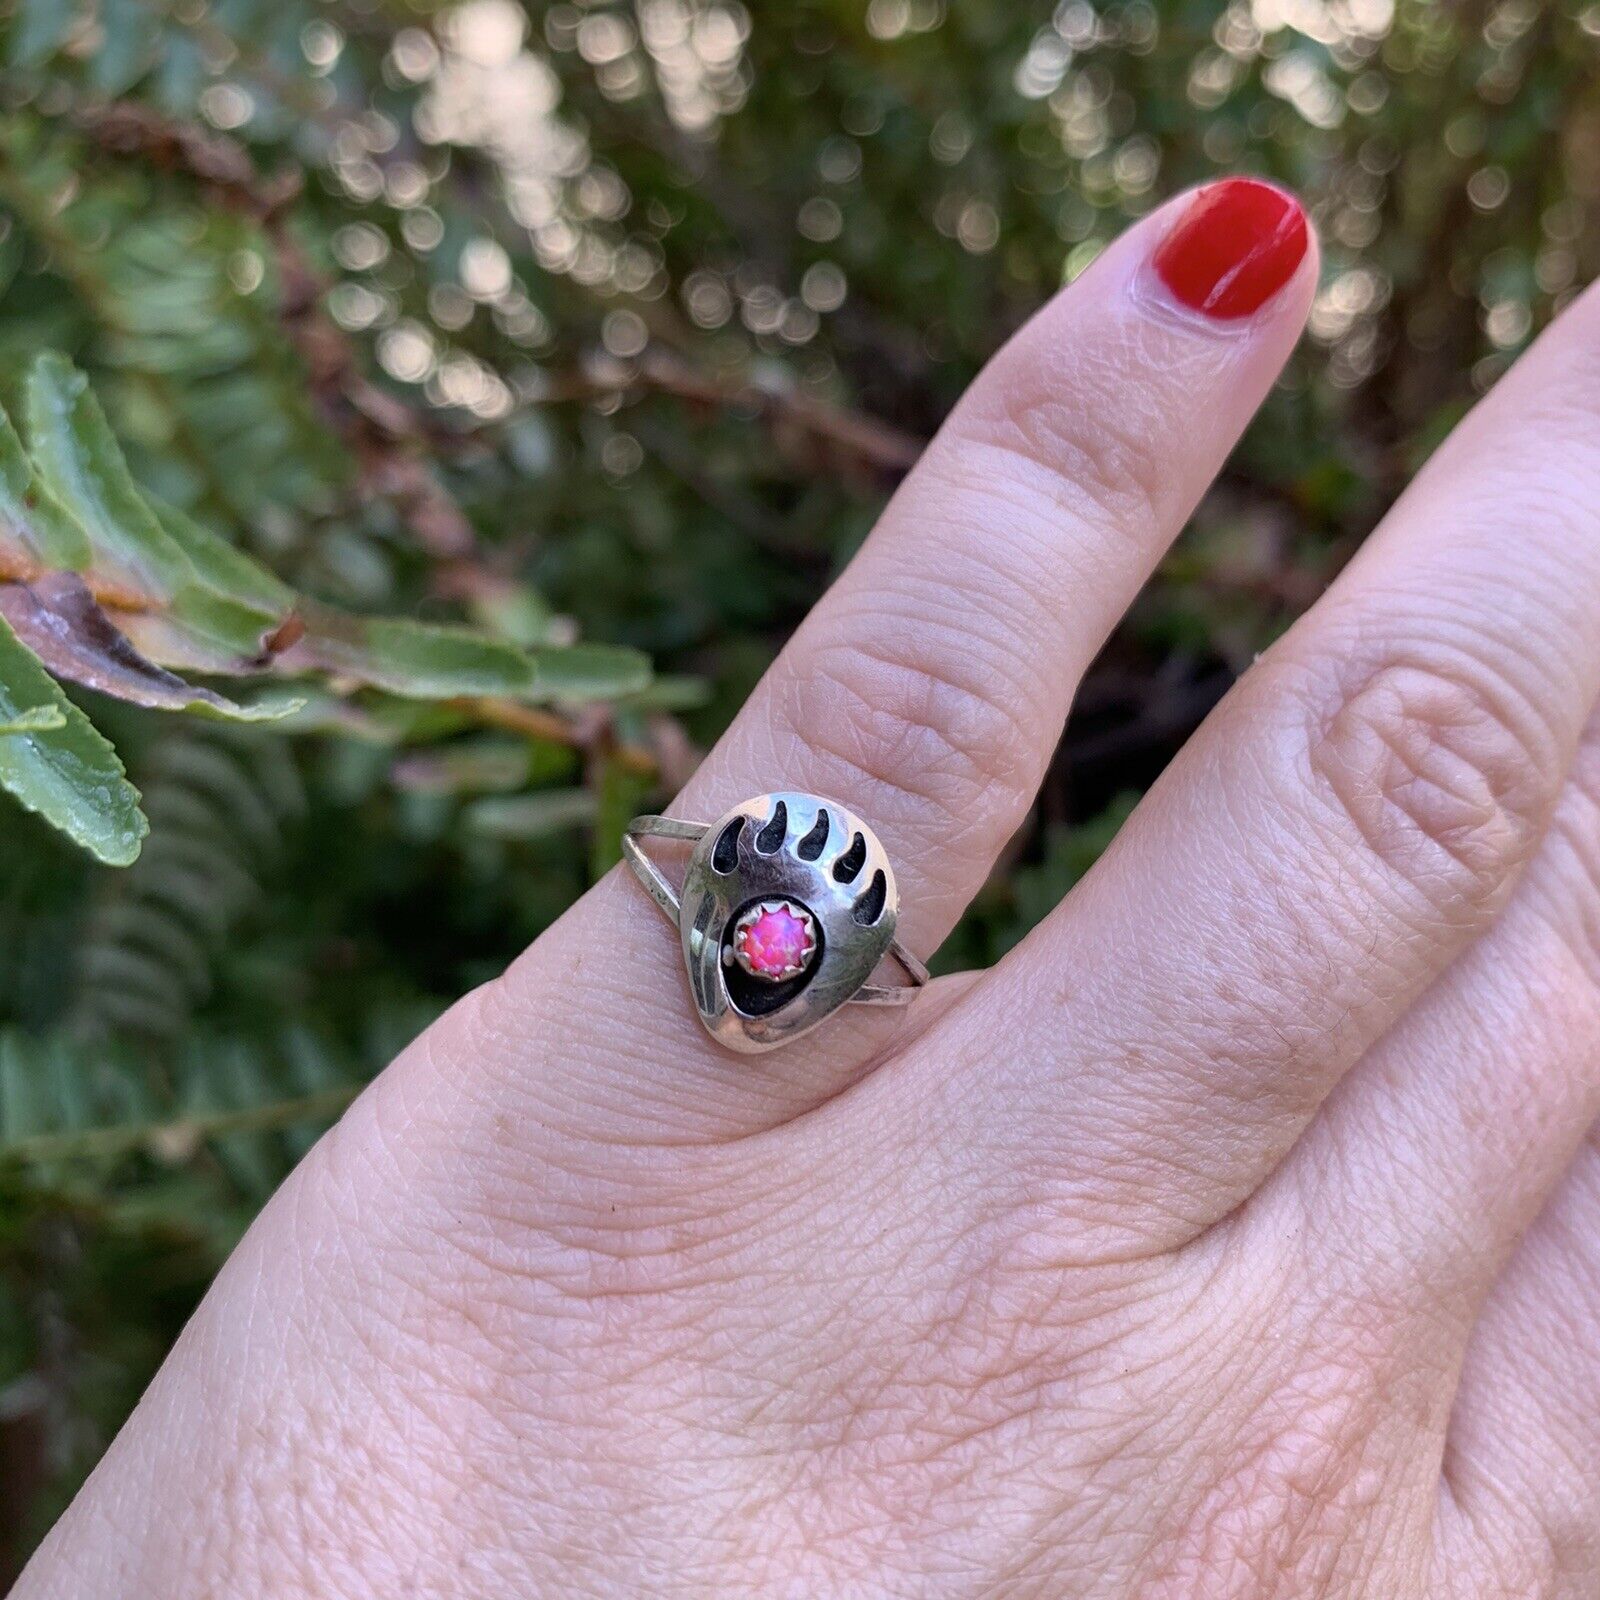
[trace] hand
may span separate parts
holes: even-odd
[[[614,873],[498,981],[464,1000],[387,1071],[298,1171],[238,1250],[121,1439],[15,1591],[21,1600],[209,1596],[1079,1597],[1444,1600],[1592,1595],[1600,1578],[1600,1146],[1584,1143],[1600,1107],[1600,735],[1589,719],[1600,689],[1600,300],[1578,302],[1443,446],[1328,594],[1235,688],[1075,893],[995,971],[935,983],[905,1015],[851,1007],[791,1049],[748,1059],[710,1045],[689,1010],[677,940],[631,877]],[[833,794],[874,824],[899,869],[906,943],[935,949],[1028,809],[1081,673],[1194,506],[1289,351],[1315,287],[1315,257],[1297,207],[1260,186],[1221,185],[1143,220],[997,356],[677,805],[698,818],[774,786]]]

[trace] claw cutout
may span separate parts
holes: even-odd
[[[827,843],[830,831],[830,822],[826,808],[818,811],[817,821],[811,830],[801,839],[796,848],[798,856],[804,861],[814,861],[819,858]]]
[[[788,830],[788,817],[786,803],[780,799],[775,805],[771,818],[756,836],[756,850],[763,855],[773,855],[782,845]]]
[[[745,826],[745,819],[741,816],[729,822],[718,834],[712,854],[712,867],[717,873],[725,875],[734,871],[738,861],[739,838]]]
[[[860,925],[869,926],[876,922],[883,912],[887,897],[887,881],[884,871],[878,870],[874,874],[868,888],[856,902],[852,909],[852,917]]]
[[[833,867],[833,875],[836,880],[842,883],[853,881],[861,872],[868,856],[864,837],[860,832],[856,832],[848,849],[837,858]]]

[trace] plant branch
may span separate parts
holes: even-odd
[[[206,1140],[231,1134],[272,1131],[337,1117],[359,1093],[359,1086],[344,1086],[273,1103],[176,1119],[30,1135],[0,1145],[0,1161],[29,1165],[59,1160],[103,1158],[149,1149],[164,1154],[187,1154]]]
[[[364,492],[393,502],[427,551],[443,558],[462,558],[475,553],[477,540],[470,523],[433,474],[427,457],[438,435],[407,403],[370,381],[352,343],[322,310],[325,285],[289,227],[289,210],[303,189],[298,172],[263,177],[240,142],[128,101],[76,107],[72,120],[79,132],[100,150],[121,159],[138,159],[184,175],[201,185],[218,203],[258,223],[272,251],[279,280],[279,323],[307,371],[313,404],[350,453]]]
[[[772,426],[791,429],[822,446],[889,475],[899,476],[909,470],[922,453],[925,442],[873,417],[821,401],[792,389],[747,378],[723,379],[659,350],[651,350],[635,363],[608,362],[548,376],[537,398],[541,404],[583,402],[644,392],[658,394],[709,407],[747,409]]]

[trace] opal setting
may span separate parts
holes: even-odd
[[[814,958],[817,947],[815,922],[808,910],[790,899],[757,901],[736,920],[731,943],[724,953],[724,961],[732,960],[753,977],[775,984],[803,974]]]

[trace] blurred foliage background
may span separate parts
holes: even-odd
[[[0,871],[0,1580],[15,1568],[106,1445],[239,1231],[320,1128],[421,1024],[504,964],[614,859],[621,820],[678,784],[840,563],[984,357],[1127,222],[1181,187],[1239,169],[1286,181],[1309,200],[1327,251],[1309,337],[1217,488],[1088,680],[1033,819],[941,958],[948,967],[993,960],[1090,865],[1134,800],[1246,663],[1316,595],[1432,446],[1598,264],[1600,5],[1573,0],[1123,0],[563,0],[8,0],[0,27],[0,402],[19,419],[34,357],[60,350],[90,377],[138,483],[314,600],[350,612],[469,623],[516,650],[555,651],[577,639],[644,652],[654,677],[515,697],[402,693],[332,670],[297,713],[270,725],[204,720],[73,688],[142,791],[151,832],[130,868],[101,866],[5,799]]]

